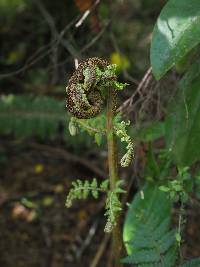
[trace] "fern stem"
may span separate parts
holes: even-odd
[[[184,213],[184,203],[181,201],[180,211],[179,212],[178,227],[178,232],[180,239],[181,237],[184,225],[184,217],[183,219]],[[181,241],[182,241],[181,239],[178,243],[179,253],[180,263],[184,262],[183,261],[183,257],[181,247]]]
[[[79,124],[83,127],[81,128],[85,128],[85,129],[95,133],[100,133],[104,135],[106,134],[106,131],[102,129],[103,130],[100,130],[96,128],[86,125],[86,123],[85,123],[80,119],[76,121],[79,123],[77,124]]]
[[[87,190],[85,189],[89,190],[94,190],[94,188],[90,186],[87,187],[85,186],[81,187],[78,187],[78,189],[73,189],[75,193],[76,191]],[[100,188],[95,188],[96,191],[102,192],[106,192],[108,191]]]
[[[106,123],[107,137],[108,155],[109,175],[110,185],[111,192],[112,191],[116,188],[116,183],[119,179],[118,172],[118,166],[117,147],[116,140],[114,132],[114,124],[113,119],[114,121],[115,103],[115,93],[113,89],[109,87],[108,93],[107,106]],[[120,260],[122,252],[122,241],[121,237],[122,237],[120,226],[120,219],[118,216],[117,221],[117,223],[113,230],[112,235],[112,247],[111,251],[112,255],[111,254],[112,260],[112,266],[118,267],[122,267],[123,266],[120,262]]]

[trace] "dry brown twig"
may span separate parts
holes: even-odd
[[[90,267],[97,267],[101,258],[102,257],[107,245],[109,240],[110,240],[110,235],[108,235],[106,234],[103,239],[102,242],[101,242],[96,254],[95,255],[90,265]]]
[[[0,75],[0,79],[8,78],[12,76],[17,75],[25,71],[31,67],[45,57],[52,52],[52,47],[59,44],[63,38],[64,34],[76,23],[77,19],[78,18],[75,18],[68,24],[64,27],[56,38],[46,45],[45,45],[40,48],[28,58],[25,64],[20,68],[15,71],[9,72],[10,73],[5,73]]]
[[[14,71],[8,73],[0,74],[0,79],[8,78],[19,74],[24,72],[41,60],[47,56],[47,55],[52,54],[53,66],[51,65],[49,69],[53,70],[59,66],[64,65],[68,60],[69,62],[69,57],[62,62],[58,62],[58,57],[57,53],[58,49],[58,45],[60,44],[67,50],[71,57],[75,58],[80,60],[82,58],[81,54],[83,53],[93,46],[101,37],[110,24],[110,20],[106,22],[104,26],[101,31],[88,42],[85,46],[81,48],[79,52],[75,49],[69,41],[63,38],[66,32],[72,27],[80,20],[80,16],[78,16],[65,26],[59,33],[56,28],[54,20],[50,13],[47,11],[40,1],[35,0],[37,5],[48,24],[52,33],[52,38],[50,42],[46,45],[45,45],[40,48],[28,58],[25,64],[20,68]],[[90,9],[90,15],[96,7],[100,2],[99,0],[94,3]],[[54,79],[53,77],[53,81],[57,80],[56,79],[56,74]]]
[[[88,232],[86,237],[82,243],[79,247],[79,249],[76,249],[75,253],[76,255],[76,259],[79,260],[84,252],[91,243],[97,231],[99,223],[99,219],[96,219],[90,228]]]
[[[42,15],[46,21],[49,26],[51,33],[52,37],[52,47],[51,45],[52,54],[51,58],[53,65],[53,69],[54,69],[52,77],[52,84],[54,84],[57,82],[58,76],[58,70],[57,66],[58,58],[58,46],[59,42],[74,58],[81,58],[80,54],[79,53],[72,45],[68,40],[62,38],[57,30],[56,25],[54,19],[42,3],[41,1],[35,0],[34,1]],[[60,41],[55,44],[53,43],[53,39],[54,41],[56,39]]]
[[[130,82],[138,86],[139,83],[138,80],[133,77],[132,76],[127,70],[128,69],[123,68],[122,71],[123,74],[125,79],[126,79]],[[114,48],[118,54],[122,54],[122,53],[115,37],[113,33],[111,32],[110,34],[110,38]]]
[[[142,100],[143,96],[143,92],[149,87],[153,80],[152,72],[152,68],[150,67],[145,74],[135,91],[130,98],[129,98],[118,108],[118,112],[127,113],[131,113],[129,112],[133,111],[133,104],[135,97],[135,96],[139,94],[139,95]]]
[[[99,5],[101,0],[96,0],[92,6],[84,12],[80,19],[79,19],[75,25],[76,28],[80,27],[86,19],[96,7],[98,5]]]

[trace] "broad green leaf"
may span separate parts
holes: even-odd
[[[156,183],[147,184],[142,188],[142,192],[138,192],[130,206],[126,217],[123,234],[123,237],[128,255],[122,262],[132,264],[137,267],[145,267],[162,266],[173,267],[176,261],[177,249],[175,237],[175,231],[170,229],[170,224],[171,216],[170,212],[172,207],[170,202],[165,193],[160,191]]]
[[[126,217],[124,226],[123,231],[123,238],[128,255],[131,255],[134,249],[131,243],[136,238],[137,240],[138,233],[142,230],[144,236],[145,230],[146,228],[149,232],[153,231],[148,227],[155,222],[150,222],[153,220],[157,220],[156,225],[158,225],[166,219],[170,217],[170,213],[171,203],[164,192],[160,191],[157,185],[153,183],[152,184],[148,183],[144,187],[141,191],[137,193],[129,207]],[[165,228],[168,228],[168,223]],[[142,226],[145,229],[141,229]],[[153,238],[153,233],[151,238]]]
[[[191,68],[180,83],[178,92],[174,100],[174,102],[170,103],[170,112],[166,124],[166,138],[167,144],[169,148],[172,152],[175,162],[182,166],[188,166],[200,159],[200,63],[195,63]]]
[[[161,12],[154,29],[153,34],[151,48],[151,61],[152,69],[156,79],[160,79],[170,68],[180,60],[193,48],[200,42],[200,0],[169,0]]]

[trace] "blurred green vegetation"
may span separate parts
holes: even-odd
[[[121,95],[121,101],[129,96],[136,87],[130,80],[139,80],[142,76],[149,65],[149,57],[150,37],[156,17],[165,1],[148,0],[138,1],[117,1],[110,3],[102,2],[94,9],[94,1],[80,1],[76,0],[72,1],[66,0],[56,2],[33,0],[34,1],[22,0],[11,0],[13,1],[0,0],[0,65],[1,69],[0,78],[0,92],[2,99],[7,95],[13,94],[13,96],[22,94],[30,99],[46,96],[46,102],[49,98],[49,106],[54,99],[55,106],[65,99],[65,89],[68,79],[74,68],[74,58],[83,59],[89,56],[98,56],[108,58],[111,62],[119,64],[119,73],[122,81],[126,81],[130,83],[129,90]],[[92,8],[93,11],[89,17],[84,20],[80,27],[76,27],[76,23],[81,17],[86,7]],[[55,129],[57,124],[57,120],[52,120],[54,124],[52,131],[47,137],[55,134]],[[35,134],[30,120],[29,126],[30,128],[29,133]],[[28,100],[27,105],[25,109],[28,113],[32,106],[28,104],[30,100]],[[65,116],[66,112],[63,104],[63,113],[60,120]],[[41,104],[40,111],[45,110],[46,106]],[[17,126],[12,129],[17,131],[18,135],[20,131]],[[0,127],[0,131],[5,134],[6,130]],[[6,120],[3,114],[1,114],[1,120]],[[11,119],[15,121],[16,115]],[[20,125],[17,121],[15,125]],[[16,118],[19,122],[20,117]]]

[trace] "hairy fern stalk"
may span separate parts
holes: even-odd
[[[120,121],[116,113],[117,94],[117,90],[122,90],[127,84],[118,83],[116,73],[116,65],[111,65],[105,60],[98,58],[90,58],[79,64],[69,81],[68,85],[66,89],[67,93],[67,109],[73,116],[69,124],[69,130],[71,135],[75,136],[79,130],[87,131],[90,135],[94,136],[96,142],[100,145],[103,136],[107,136],[109,173],[109,179],[98,185],[96,178],[91,182],[78,180],[72,184],[73,187],[70,191],[67,197],[66,206],[70,207],[75,199],[86,199],[90,193],[96,199],[100,193],[106,193],[105,214],[107,221],[105,227],[105,232],[113,232],[113,240],[112,247],[114,258],[113,264],[117,267],[121,266],[120,260],[120,256],[122,248],[121,234],[119,222],[119,214],[122,208],[119,195],[125,191],[121,189],[121,182],[118,177],[118,163],[116,137],[119,137],[122,142],[126,143],[126,152],[121,161],[121,166],[125,167],[129,165],[133,157],[134,144],[128,135],[126,129],[127,123]],[[107,103],[106,113],[102,113],[105,106],[105,100]]]

